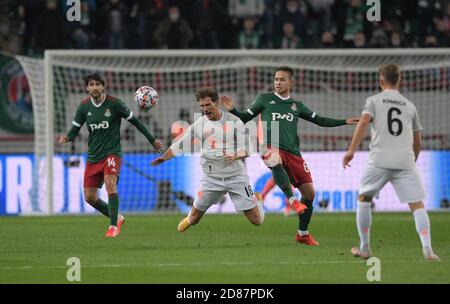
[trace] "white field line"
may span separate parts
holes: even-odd
[[[341,264],[365,264],[366,260],[355,259],[355,261],[309,261],[287,262],[280,261],[280,262],[265,263],[257,262],[226,262],[204,263],[162,263],[140,264],[93,264],[83,265],[81,262],[81,268],[147,268],[160,267],[162,268],[190,266],[215,266],[219,265],[228,266],[261,266],[268,265],[266,266],[275,265],[318,265]],[[16,270],[21,269],[25,270],[30,269],[66,269],[70,266],[60,265],[37,266],[35,265],[28,265],[24,266],[0,266],[0,270]],[[380,260],[384,264],[393,264],[416,263],[422,263],[427,262],[424,260]]]

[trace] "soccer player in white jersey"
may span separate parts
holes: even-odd
[[[201,158],[202,169],[204,173],[200,190],[197,194],[192,208],[188,215],[179,222],[178,231],[183,232],[191,226],[197,224],[210,206],[219,202],[223,195],[228,193],[237,211],[242,211],[251,223],[258,226],[264,222],[264,212],[262,203],[254,198],[254,194],[249,183],[249,179],[244,165],[243,158],[247,157],[245,128],[243,123],[235,116],[220,109],[218,92],[212,88],[202,88],[196,94],[197,101],[204,115],[194,122],[188,129],[181,138],[176,141],[164,154],[151,162],[152,167],[158,165],[182,153],[195,138],[202,143]]]
[[[425,193],[416,164],[420,151],[422,126],[416,108],[413,103],[400,94],[398,90],[401,78],[400,66],[395,64],[387,64],[379,68],[380,85],[382,92],[367,99],[361,118],[355,130],[351,144],[343,159],[344,169],[348,166],[363,138],[367,127],[371,124],[371,140],[368,164],[363,174],[359,189],[358,203],[356,213],[357,227],[360,238],[360,248],[355,247],[351,248],[352,255],[366,259],[371,256],[370,241],[371,213],[370,207],[373,197],[378,197],[378,193],[386,183],[391,182],[394,187],[399,198],[402,203],[408,203],[414,217],[416,229],[423,247],[423,253],[426,260],[438,260],[432,249],[431,242],[429,217],[423,203]]]

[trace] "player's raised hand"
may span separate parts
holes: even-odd
[[[220,103],[229,111],[233,110],[234,109],[234,105],[233,101],[231,97],[226,95],[221,95],[219,99]]]
[[[344,155],[343,160],[343,168],[346,169],[346,167],[351,167],[349,163],[350,163],[350,162],[353,158],[354,157],[354,153],[350,151],[349,151]]]
[[[57,140],[59,144],[64,144],[68,142],[69,142],[69,138],[65,135],[60,135],[62,136],[58,136]]]
[[[346,119],[346,124],[349,125],[355,125],[359,122],[360,118],[361,117],[354,117]]]
[[[161,156],[157,158],[152,161],[151,161],[150,165],[153,166],[157,166],[164,162],[165,160],[163,156]]]
[[[248,156],[246,151],[244,150],[240,150],[236,153],[230,154],[225,155],[225,161],[227,162],[231,162],[237,160],[243,159],[247,157]]]
[[[235,160],[236,160],[236,155],[232,154],[228,155],[225,155],[225,161],[227,162],[231,162]]]
[[[157,152],[162,153],[164,150],[164,146],[159,140],[155,140],[155,143],[154,141],[153,146]]]

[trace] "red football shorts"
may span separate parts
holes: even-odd
[[[280,149],[275,149],[268,147],[268,149],[262,156],[263,160],[267,160],[271,155],[273,153],[278,153],[282,160],[283,166],[287,173],[289,177],[292,184],[297,188],[302,184],[311,183],[313,182],[311,174],[309,169],[305,161],[302,157],[298,156]]]
[[[114,175],[119,177],[120,168],[121,164],[121,158],[115,155],[111,154],[102,160],[98,162],[94,163],[87,162],[84,175],[84,188],[101,188],[103,184],[105,175]]]

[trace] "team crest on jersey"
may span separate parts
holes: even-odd
[[[92,116],[92,113],[89,111],[87,115],[88,116]]]
[[[110,117],[111,115],[110,109],[108,109],[110,108],[106,109],[104,116],[106,117]]]
[[[269,104],[276,104],[276,102],[272,100]]]
[[[296,103],[293,103],[291,107],[291,108],[293,111],[297,111],[297,108]]]

